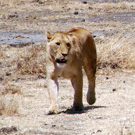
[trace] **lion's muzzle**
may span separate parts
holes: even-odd
[[[60,59],[56,58],[56,63],[63,64],[67,63],[67,60],[64,58]]]
[[[67,63],[67,61],[66,56],[69,54],[65,53],[62,53],[62,56],[60,58],[56,58],[56,63],[63,64]]]

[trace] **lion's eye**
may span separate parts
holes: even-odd
[[[61,44],[58,42],[55,44],[59,46]]]
[[[70,43],[67,43],[67,46],[70,47]]]

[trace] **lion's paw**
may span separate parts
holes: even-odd
[[[95,97],[89,97],[91,98],[87,97],[87,102],[91,105],[95,103],[96,99]]]
[[[59,113],[56,111],[50,111],[49,109],[46,113],[46,115],[51,115]]]
[[[48,115],[57,114],[58,112],[58,105],[52,105],[48,108],[50,109],[45,113]]]
[[[84,109],[83,105],[81,106],[73,106],[73,111],[76,112],[83,111]]]

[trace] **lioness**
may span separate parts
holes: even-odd
[[[46,64],[47,70],[47,86],[49,93],[51,101],[51,105],[50,106],[47,114],[51,114],[58,113],[59,104],[58,103],[58,94],[59,88],[58,81],[58,77],[61,76],[65,78],[69,78],[71,81],[72,85],[74,89],[74,95],[73,110],[75,111],[79,111],[83,109],[82,96],[83,78],[82,67],[84,67],[88,80],[88,86],[87,101],[90,105],[94,103],[96,99],[95,96],[95,81],[96,65],[97,57],[95,44],[92,35],[86,30],[82,28],[78,28],[76,29],[74,28],[69,31],[65,33],[61,32],[57,32],[53,34],[53,35],[48,32],[46,34],[47,45],[46,46],[47,53],[46,54],[47,66]]]

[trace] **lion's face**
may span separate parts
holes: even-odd
[[[58,66],[62,66],[67,64],[70,53],[71,46],[70,35],[67,35],[63,33],[59,32],[58,32],[53,35],[51,35],[51,34],[47,32],[47,44],[49,48],[49,52],[50,54],[54,59]]]

